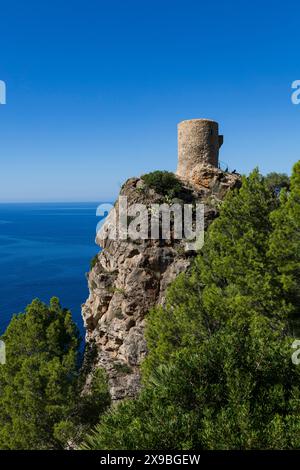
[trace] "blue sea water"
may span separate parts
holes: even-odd
[[[36,203],[34,204],[0,204],[0,333],[3,333],[11,318],[12,314],[21,312],[33,298],[39,298],[47,303],[52,296],[59,296],[62,306],[71,309],[74,319],[83,334],[83,327],[80,310],[81,304],[86,300],[88,292],[85,274],[89,269],[90,260],[99,250],[94,241],[97,221],[96,214],[97,203]]]

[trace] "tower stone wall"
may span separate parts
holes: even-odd
[[[178,160],[177,175],[186,179],[192,180],[195,173],[201,167],[208,165],[210,165],[217,168],[219,164],[219,149],[223,142],[223,136],[219,134],[218,122],[206,119],[193,119],[183,121],[178,124]]]

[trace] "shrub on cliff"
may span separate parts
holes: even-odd
[[[103,416],[96,430],[86,441],[86,448],[123,449],[202,449],[292,449],[299,448],[300,368],[291,361],[295,317],[299,317],[300,229],[300,162],[294,168],[290,194],[282,194],[279,210],[277,196],[256,170],[245,179],[241,189],[228,194],[219,217],[208,230],[205,243],[190,272],[180,275],[169,290],[165,306],[153,309],[147,319],[147,341],[149,353],[143,366],[144,387],[138,399],[124,403]]]
[[[92,270],[97,263],[98,261],[98,254],[94,255],[90,262],[90,270]]]
[[[142,179],[146,185],[150,188],[154,189],[158,194],[161,194],[170,198],[180,197],[183,190],[182,184],[175,175],[176,174],[166,171],[160,171],[158,170],[141,176]]]
[[[52,298],[49,306],[36,299],[27,307],[25,312],[13,317],[5,333],[1,339],[5,342],[6,350],[6,364],[0,366],[0,449],[50,449],[63,448],[70,439],[74,443],[74,436],[78,434],[78,428],[86,432],[89,424],[95,424],[95,418],[99,420],[99,413],[107,403],[107,395],[99,385],[95,386],[91,393],[95,392],[99,399],[106,397],[101,404],[97,400],[94,407],[90,403],[95,401],[95,397],[80,397],[79,364],[79,334],[69,311],[61,307],[57,298]],[[99,396],[99,389],[103,391]]]

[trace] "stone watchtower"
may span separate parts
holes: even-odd
[[[218,168],[219,164],[219,149],[223,143],[223,136],[219,134],[218,123],[214,121],[206,119],[193,119],[183,121],[178,124],[178,161],[177,174],[178,176],[191,181],[195,179],[199,170],[204,167],[209,165]]]

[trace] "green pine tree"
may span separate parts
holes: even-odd
[[[272,320],[258,314],[253,314],[243,319],[238,316],[233,317],[208,339],[199,344],[196,348],[181,348],[167,365],[161,364],[149,378],[140,395],[136,400],[127,400],[103,415],[100,423],[93,432],[87,437],[83,448],[92,450],[101,449],[113,450],[124,449],[134,450],[143,449],[177,450],[182,449],[298,449],[300,444],[300,368],[292,364],[291,357],[292,351],[291,346],[293,338],[289,337],[284,322]]]
[[[300,161],[294,165],[291,181],[290,192],[284,191],[281,194],[281,203],[279,208],[272,213],[271,220],[273,227],[273,231],[270,240],[270,246],[269,255],[276,267],[275,275],[277,280],[282,288],[293,312],[293,325],[299,332],[300,308],[300,291],[299,287],[300,283]]]
[[[25,313],[14,316],[2,338],[6,347],[6,364],[0,366],[0,449],[55,449],[64,448],[68,442],[75,443],[77,438],[81,438],[80,431],[84,432],[99,419],[100,414],[109,402],[109,398],[104,376],[95,377],[90,393],[81,396],[79,368],[79,334],[69,311],[61,307],[57,298],[52,298],[49,306],[36,299],[26,309]]]
[[[244,177],[242,187],[229,193],[222,205],[220,215],[209,228],[201,254],[196,259],[189,273],[180,274],[168,291],[166,306],[162,308],[154,308],[148,317],[146,334],[149,351],[144,366],[145,379],[157,365],[165,362],[178,348],[197,344],[208,337],[233,315],[238,314],[244,317],[253,311],[268,316],[287,315],[289,311],[280,288],[274,280],[274,264],[268,255],[270,234],[272,229],[270,214],[277,208],[278,202],[276,196],[267,186],[262,176],[255,170],[248,178]]]

